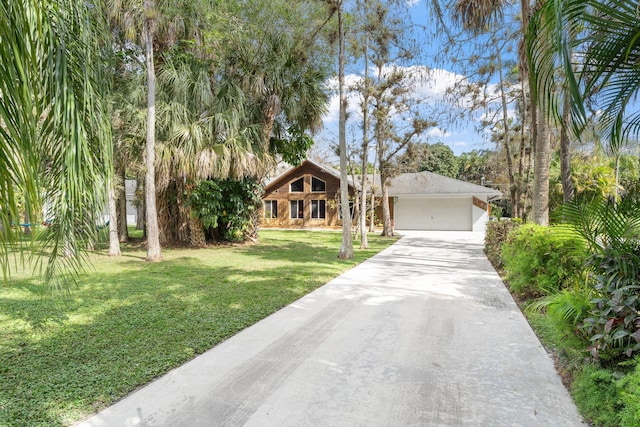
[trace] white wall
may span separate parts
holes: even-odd
[[[487,224],[489,220],[488,212],[472,204],[472,231],[477,232],[485,232]],[[483,200],[488,205],[486,196],[481,196],[477,199]]]
[[[127,225],[136,225],[137,213],[136,207],[132,203],[132,201],[135,197],[136,186],[137,184],[136,180],[130,179],[132,180],[127,179],[125,182],[126,211],[127,215]]]

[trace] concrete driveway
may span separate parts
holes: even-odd
[[[574,426],[583,425],[574,405],[556,373],[551,360],[481,250],[483,234],[467,232],[407,232],[398,243],[308,295],[129,396],[80,425],[87,426],[333,426]]]

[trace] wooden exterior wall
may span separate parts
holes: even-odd
[[[342,225],[338,212],[340,188],[340,180],[335,176],[309,162],[305,162],[299,167],[281,176],[267,186],[263,198],[263,202],[272,201],[277,201],[277,218],[265,218],[264,203],[263,204],[262,227],[300,228],[315,227],[337,227]],[[311,208],[312,200],[325,200],[326,211],[324,220],[311,218]],[[303,219],[291,218],[290,203],[294,200],[303,200]],[[312,176],[325,182],[325,192],[312,192]],[[302,192],[290,192],[290,184],[303,177],[304,183],[304,188]],[[350,188],[351,196],[354,191]]]
[[[375,226],[382,226],[383,218],[383,212],[381,203],[382,203],[381,197],[377,197],[375,207],[374,206],[376,222]],[[394,221],[394,197],[389,197],[390,220]]]

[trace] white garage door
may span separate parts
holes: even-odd
[[[439,230],[468,231],[472,230],[472,202],[471,198],[417,198],[399,197],[394,206],[395,229],[418,230]]]

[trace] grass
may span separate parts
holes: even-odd
[[[26,274],[14,276],[11,282],[0,286],[0,426],[64,426],[84,418],[87,414],[102,409],[139,387],[199,354],[320,286],[341,273],[373,255],[394,241],[374,235],[369,237],[370,250],[356,250],[354,260],[337,260],[341,234],[333,232],[283,231],[264,230],[257,245],[211,247],[204,249],[164,249],[162,263],[145,263],[145,248],[125,244],[121,258],[109,258],[104,250],[92,255],[92,270],[83,274],[67,296],[49,294],[39,281]]]

